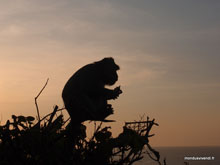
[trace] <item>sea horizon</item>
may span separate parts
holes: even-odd
[[[220,145],[202,145],[188,146],[184,146],[180,145],[174,146],[153,146],[152,144],[152,147],[156,148],[169,147],[220,147]]]
[[[220,146],[165,146],[160,147],[155,147],[153,148],[159,152],[161,157],[160,159],[162,164],[163,164],[163,160],[166,159],[166,164],[169,165],[183,165],[188,163],[188,165],[219,165],[220,163]],[[150,159],[147,154],[145,154],[143,159],[135,164],[136,165],[158,165],[158,163]]]

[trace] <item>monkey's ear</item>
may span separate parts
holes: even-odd
[[[106,63],[104,64],[111,63],[115,63],[113,58],[111,57],[106,57],[99,62],[102,62],[103,64]]]

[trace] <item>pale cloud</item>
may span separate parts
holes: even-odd
[[[152,81],[156,81],[157,79],[158,78],[164,74],[165,74],[165,71],[156,71],[149,69],[135,69],[135,71],[129,73],[128,71],[124,73],[125,72],[120,73],[120,79],[123,79],[119,81],[124,85],[122,86],[127,86],[125,87],[136,85],[143,85],[149,81],[151,82]]]
[[[4,37],[4,39],[8,37],[12,37],[9,39],[13,39],[13,37],[18,37],[24,34],[25,34],[25,29],[20,26],[14,25],[10,25],[6,27],[1,29],[0,32],[0,36],[3,37]]]
[[[119,71],[120,79],[120,83],[124,85],[125,86],[131,86],[139,84],[139,85],[143,85],[150,82],[155,81],[156,81],[165,75],[167,71],[166,68],[166,61],[156,56],[151,55],[143,54],[136,52],[135,55],[130,54],[127,56],[119,56],[116,58],[119,63],[121,67],[121,70]]]

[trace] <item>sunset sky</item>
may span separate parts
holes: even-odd
[[[220,145],[220,23],[220,1],[216,0],[165,0],[53,0],[9,0],[0,2],[0,108],[0,120],[2,125],[12,114],[21,115],[36,115],[34,99],[48,78],[50,78],[48,85],[38,100],[41,116],[51,112],[55,104],[63,108],[61,96],[62,89],[70,76],[78,69],[84,65],[101,59],[105,57],[111,57],[115,58],[116,63],[120,65],[119,80],[115,86],[121,85],[123,93],[117,100],[111,102],[115,110],[115,114],[108,118],[118,120],[111,124],[115,136],[120,132],[125,121],[139,120],[142,114],[156,119],[160,126],[152,129],[156,135],[150,143],[154,146],[213,146]]]

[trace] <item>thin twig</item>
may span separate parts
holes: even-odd
[[[51,116],[53,112],[51,113],[50,113],[44,116],[40,121],[42,121],[46,119],[47,117]],[[58,112],[64,110],[66,108],[62,108],[60,109],[59,109],[55,112]]]
[[[41,90],[35,98],[35,102],[36,108],[37,110],[38,120],[40,123],[40,115],[38,106],[37,101],[38,98],[42,92],[45,88],[49,80],[49,78],[48,78],[45,84]]]
[[[58,109],[58,108],[57,104],[54,108],[54,110],[51,114],[50,118],[48,122],[48,126],[50,126],[51,122],[52,122],[53,118],[56,113]]]
[[[136,121],[134,122],[125,122],[125,125],[134,124],[145,124],[146,122],[146,124],[151,122],[153,121],[137,121],[139,122]],[[153,124],[159,126],[159,124],[155,123]]]
[[[94,131],[93,135],[90,139],[89,141],[92,141],[95,137],[95,136],[102,126],[103,123],[101,122],[98,126]],[[95,127],[96,127],[96,126],[95,125]]]

